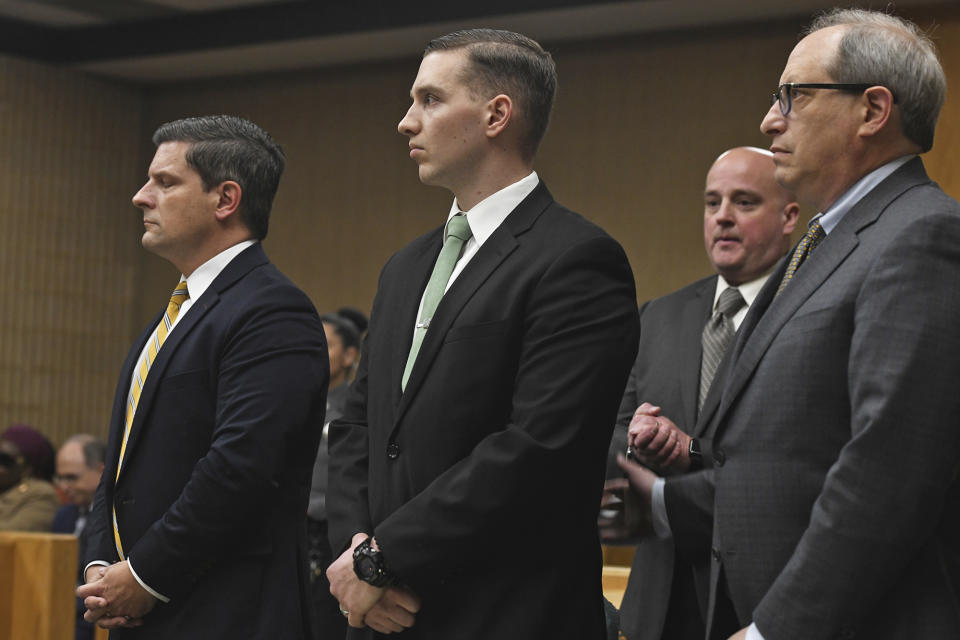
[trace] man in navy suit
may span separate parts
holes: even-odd
[[[540,637],[601,639],[606,631],[600,579],[601,561],[596,519],[607,449],[617,406],[637,345],[637,314],[632,274],[622,248],[601,229],[556,203],[533,169],[534,156],[547,125],[557,80],[552,58],[535,42],[517,33],[479,29],[450,34],[429,43],[411,91],[412,104],[399,124],[423,183],[447,188],[455,197],[446,222],[395,253],[382,271],[358,374],[342,418],[330,425],[330,489],[328,501],[332,546],[340,556],[328,570],[333,592],[357,639],[404,629],[409,638],[512,639]]]
[[[285,163],[282,151],[264,130],[247,121],[227,115],[180,120],[159,127],[153,138],[158,147],[148,173],[148,180],[132,200],[143,211],[143,247],[173,263],[183,275],[166,312],[157,317],[134,344],[122,369],[115,399],[106,464],[90,518],[86,581],[77,594],[86,598],[87,620],[96,620],[120,638],[310,638],[311,632],[305,518],[312,468],[323,424],[328,372],[323,328],[310,299],[270,264],[259,242],[266,235],[271,205]]]

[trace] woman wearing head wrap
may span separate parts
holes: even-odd
[[[52,445],[43,435],[30,426],[17,424],[9,427],[0,434],[0,530],[35,531],[49,531],[59,503],[53,486],[50,481],[53,476],[55,453]]]

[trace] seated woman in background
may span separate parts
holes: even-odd
[[[0,530],[49,532],[59,503],[52,481],[55,455],[52,444],[37,430],[27,425],[14,424],[0,434]]]

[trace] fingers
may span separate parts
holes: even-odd
[[[389,602],[395,603],[399,607],[412,614],[418,613],[421,605],[421,599],[414,592],[404,589],[392,588],[387,591],[384,597]]]
[[[644,402],[639,406],[635,412],[634,417],[641,415],[654,416],[660,415],[661,407],[652,404],[648,402]]]
[[[114,629],[123,627],[128,628],[138,627],[142,625],[142,619],[136,618],[132,618],[128,616],[116,616],[108,617],[104,616],[97,621],[97,624],[103,628],[108,629]]]

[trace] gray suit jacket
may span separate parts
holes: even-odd
[[[717,279],[715,274],[661,298],[645,303],[640,310],[640,345],[622,401],[610,455],[625,451],[627,429],[636,408],[647,400],[661,407],[663,415],[702,441],[710,458],[708,425],[696,423],[701,359],[701,334],[711,312]],[[702,611],[706,608],[707,581],[705,577],[695,592],[692,565],[703,566],[702,575],[709,572],[709,539],[700,536],[699,549],[670,541],[647,537],[639,543],[621,609],[621,628],[629,640],[676,640],[703,637]],[[715,405],[720,396],[715,392],[704,406]],[[672,605],[672,624],[665,630],[668,610]],[[668,477],[668,486],[680,477]],[[714,494],[709,491],[708,497],[711,502]]]
[[[904,165],[861,200],[817,248],[782,294],[774,298],[779,273],[765,286],[741,328],[717,417],[717,446],[726,462],[715,469],[714,592],[722,569],[740,620],[754,620],[767,640],[865,637],[873,639],[956,638],[960,636],[960,497],[958,482],[960,392],[960,206],[927,178],[919,158]]]

